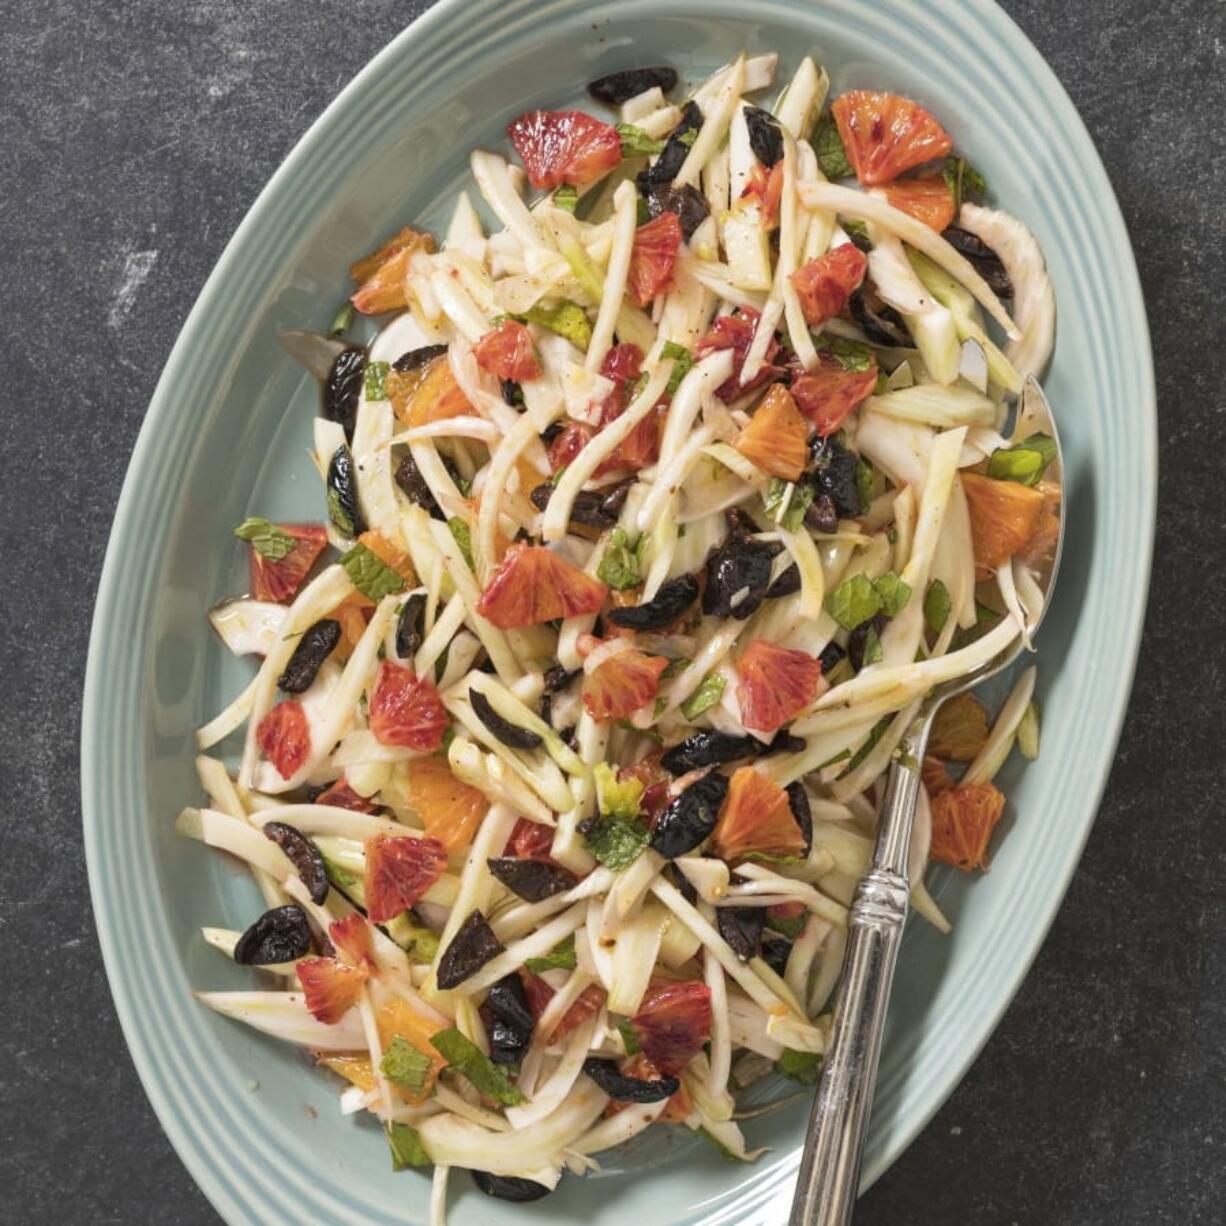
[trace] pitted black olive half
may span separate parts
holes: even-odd
[[[395,642],[396,653],[402,660],[412,657],[420,646],[423,638],[424,616],[427,600],[426,593],[418,591],[409,595],[401,609],[398,619]]]
[[[311,949],[311,931],[305,912],[296,905],[291,904],[270,909],[258,918],[240,937],[233,952],[234,961],[242,965],[275,965],[291,962],[309,953]]]
[[[494,737],[512,749],[529,750],[539,748],[543,743],[542,737],[534,731],[522,728],[507,720],[498,713],[485,695],[474,687],[469,688],[469,700],[474,712]]]
[[[494,1174],[472,1169],[471,1174],[478,1189],[489,1196],[515,1203],[526,1203],[540,1199],[549,1194],[551,1189],[544,1185],[524,1178]]]
[[[680,1082],[676,1077],[663,1076],[658,1079],[643,1079],[631,1077],[621,1073],[615,1060],[589,1057],[583,1063],[583,1071],[598,1087],[615,1100],[639,1103],[651,1103],[663,1101],[679,1090]]]
[[[341,636],[340,623],[333,619],[320,619],[302,634],[286,667],[277,682],[279,689],[291,693],[303,693],[312,685],[323,663],[337,645]]]
[[[505,857],[486,860],[488,869],[495,878],[518,896],[530,902],[537,902],[569,889],[577,884],[578,879],[566,869],[536,860]]]
[[[268,822],[263,825],[264,835],[279,846],[293,865],[313,902],[319,905],[325,901],[328,893],[329,883],[323,857],[316,845],[294,827],[282,822]]]
[[[611,107],[619,106],[634,97],[654,87],[659,87],[665,94],[677,84],[677,72],[667,65],[623,70],[612,73],[590,82],[587,88],[592,98]]]
[[[352,442],[356,421],[357,409],[363,387],[366,356],[364,349],[348,348],[337,355],[323,383],[323,417],[341,424],[347,441]]]
[[[728,791],[728,780],[719,774],[710,774],[692,784],[671,801],[661,813],[652,832],[651,847],[665,859],[672,859],[685,854],[698,846],[712,833],[718,820],[719,812]]]
[[[761,605],[770,582],[772,559],[777,551],[767,544],[731,532],[723,543],[711,552],[706,563],[706,585],[703,592],[702,609],[705,614],[744,620],[751,616]]]
[[[698,597],[699,587],[697,579],[692,575],[686,574],[669,581],[662,585],[653,599],[640,605],[619,607],[609,611],[608,620],[619,627],[640,631],[648,631],[661,629],[675,621],[691,606]]]
[[[732,949],[740,961],[745,962],[757,956],[759,943],[765,923],[765,909],[761,907],[743,907],[721,906],[716,908],[717,927],[720,934]]]
[[[473,911],[460,927],[439,960],[437,971],[437,982],[440,989],[449,990],[458,986],[504,950],[481,911]]]

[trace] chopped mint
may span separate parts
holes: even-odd
[[[565,301],[554,307],[534,306],[524,313],[523,318],[526,322],[535,323],[562,336],[580,349],[586,351],[591,338],[591,325],[583,308],[574,302]]]
[[[632,1023],[627,1019],[622,1019],[617,1024],[618,1031],[621,1036],[628,1055],[636,1055],[642,1050]]]
[[[395,1035],[384,1052],[380,1065],[380,1071],[387,1080],[414,1095],[420,1095],[425,1088],[430,1071],[433,1065],[431,1058],[420,1051],[400,1035]]]
[[[763,506],[768,517],[788,532],[797,532],[804,520],[805,514],[815,497],[815,488],[807,483],[792,483],[773,476],[763,497]]]
[[[1053,439],[1041,433],[1031,435],[1021,442],[1011,447],[994,451],[988,462],[987,475],[995,479],[1010,480],[1029,486],[1037,484],[1047,468],[1056,458],[1056,447]]]
[[[709,673],[689,697],[682,703],[680,709],[685,719],[694,720],[704,712],[718,704],[722,698],[726,684],[724,676],[719,673]]]
[[[960,211],[963,200],[970,196],[981,197],[987,193],[988,187],[985,178],[962,157],[951,157],[946,160],[942,169],[943,178],[953,197],[955,218]]]
[[[821,1056],[815,1053],[799,1051],[785,1048],[775,1064],[775,1071],[803,1085],[811,1086],[816,1084],[819,1077],[823,1061]]]
[[[836,123],[831,115],[826,114],[818,121],[813,138],[813,147],[817,157],[819,167],[826,178],[830,180],[837,180],[851,177],[854,172],[848,158]]]
[[[627,158],[656,155],[663,151],[664,143],[651,137],[642,127],[626,123],[617,123],[616,128],[621,140],[621,157]]]
[[[693,662],[686,658],[678,658],[670,661],[668,665],[660,675],[659,681],[671,680],[680,674]]]
[[[573,185],[563,184],[554,191],[552,201],[555,206],[572,214],[575,212],[578,201],[578,191]]]
[[[911,588],[893,571],[889,571],[872,582],[881,600],[881,611],[890,617],[896,616],[907,604],[911,595]]]
[[[503,1070],[496,1065],[472,1042],[453,1026],[432,1036],[431,1043],[445,1058],[452,1069],[461,1074],[482,1094],[505,1106],[518,1105],[524,1101],[523,1095]]]
[[[925,595],[923,609],[925,621],[934,634],[938,634],[942,631],[951,612],[951,599],[946,585],[938,578],[931,582]]]
[[[432,1161],[415,1129],[405,1124],[391,1123],[386,1134],[392,1157],[393,1170],[398,1171],[411,1167],[432,1166]]]
[[[235,536],[250,543],[261,556],[271,561],[278,561],[284,558],[294,549],[296,542],[294,536],[266,519],[259,517],[248,517],[234,531]]]
[[[873,350],[866,344],[841,337],[832,336],[822,333],[815,338],[814,343],[817,351],[830,353],[844,369],[858,373],[864,373],[871,369],[875,361]]]
[[[388,566],[363,543],[359,542],[339,560],[353,584],[367,598],[377,602],[387,596],[404,590],[406,583],[397,572]]]
[[[460,516],[452,516],[447,521],[448,527],[470,570],[474,569],[474,559],[472,549],[471,532],[469,523]]]
[[[880,612],[882,604],[881,595],[864,573],[858,573],[838,585],[826,599],[826,609],[837,622],[846,629],[853,630]]]
[[[859,455],[856,462],[856,483],[861,507],[866,511],[873,498],[875,486],[875,471],[871,462]]]
[[[366,362],[364,370],[364,390],[367,400],[380,400],[386,398],[385,382],[390,370],[390,365],[386,362]]]
[[[676,392],[685,376],[694,365],[694,358],[692,352],[687,348],[671,341],[666,341],[660,354],[664,358],[673,359],[674,365],[666,387],[667,394],[671,396]]]
[[[354,306],[347,300],[338,310],[333,319],[329,329],[329,335],[335,337],[343,336],[353,323],[354,315]]]
[[[650,833],[646,826],[635,819],[609,815],[599,815],[585,820],[579,827],[584,836],[587,848],[600,863],[616,872],[623,870],[636,860],[648,844]]]
[[[624,529],[619,526],[613,529],[597,571],[597,577],[608,586],[619,591],[637,587],[642,581],[640,554],[645,538],[639,537],[633,543]]]
[[[533,973],[538,974],[551,969],[574,970],[577,964],[574,935],[572,934],[556,946],[549,954],[542,957],[530,958],[525,961],[525,967]]]

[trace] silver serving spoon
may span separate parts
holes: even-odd
[[[970,674],[938,686],[929,694],[895,755],[888,776],[871,867],[858,886],[849,916],[849,932],[841,979],[834,1009],[831,1037],[809,1124],[788,1226],[843,1226],[850,1221],[860,1178],[861,1156],[873,1097],[888,1003],[909,902],[907,866],[922,760],[934,716],[944,700],[970,689],[1009,666],[1023,649],[1020,635],[1006,650]],[[1014,442],[1039,431],[1055,442],[1056,456],[1044,478],[1063,487],[1063,465],[1059,439],[1049,405],[1036,379],[1028,378],[1019,399]],[[1034,569],[1044,601],[1032,631],[1050,605],[1065,530],[1065,499],[1061,488],[1058,538],[1050,560]]]

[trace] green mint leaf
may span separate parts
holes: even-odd
[[[344,868],[335,861],[325,855],[322,857],[326,874],[330,882],[339,889],[344,889],[358,883],[360,879],[357,875]]]
[[[720,702],[725,688],[725,677],[719,673],[709,673],[689,697],[682,703],[680,708],[684,717],[689,720],[694,720],[700,715]]]
[[[838,221],[840,226],[849,237],[857,240],[864,245],[871,245],[867,225],[863,220],[839,216]]]
[[[425,1087],[433,1061],[400,1035],[395,1035],[384,1053],[380,1065],[380,1070],[386,1079],[412,1094],[420,1094]]]
[[[595,764],[593,775],[597,796],[598,811],[603,816],[631,820],[637,817],[645,785],[642,780],[635,778],[619,779],[616,770],[606,762]]]
[[[817,157],[819,167],[826,178],[832,180],[844,179],[852,176],[854,172],[848,158],[836,123],[831,115],[827,114],[820,119],[814,132],[813,147]]]
[[[862,456],[858,456],[856,466],[856,483],[862,510],[867,510],[874,496],[875,482],[875,471],[871,463]]]
[[[536,306],[525,312],[523,318],[526,322],[535,323],[562,336],[580,349],[586,351],[591,338],[591,325],[583,308],[574,302],[565,301],[552,308]]]
[[[634,819],[610,815],[601,815],[586,819],[579,827],[584,836],[586,847],[599,862],[613,871],[620,872],[636,860],[648,844],[651,835],[646,826]]]
[[[951,612],[951,598],[946,586],[941,580],[937,579],[931,582],[925,595],[923,609],[925,622],[935,635],[941,633]]]
[[[895,572],[889,571],[872,582],[881,600],[881,611],[890,617],[896,616],[907,604],[912,594],[911,589]]]
[[[384,925],[392,939],[406,951],[412,961],[420,963],[432,963],[437,955],[440,941],[437,933],[423,926],[414,925],[410,913],[406,911],[395,917]],[[454,737],[454,730],[449,726],[448,730]]]
[[[680,675],[693,662],[685,658],[678,658],[672,660],[661,674],[659,680],[663,681],[672,679]]]
[[[574,215],[578,201],[578,191],[573,185],[564,184],[554,191],[552,201],[555,206]]]
[[[640,226],[645,224],[652,218],[646,200],[639,196],[636,201],[636,226]]]
[[[814,500],[816,491],[812,485],[791,483],[778,478],[771,478],[763,498],[764,509],[771,520],[790,532],[799,530],[807,510]]]
[[[524,965],[531,973],[539,974],[550,969],[573,970],[577,965],[574,934],[558,944],[547,956],[527,959]]]
[[[865,741],[851,758],[844,775],[851,771],[855,770],[883,736],[891,721],[891,717],[886,715],[872,729]]]
[[[816,1085],[823,1064],[822,1056],[815,1053],[803,1052],[785,1048],[775,1064],[775,1071],[803,1085],[809,1086]]]
[[[380,400],[386,398],[385,382],[390,370],[389,362],[367,362],[364,371],[364,390],[367,400]]]
[[[635,540],[633,544],[624,529],[618,527],[613,529],[597,570],[597,579],[614,589],[620,591],[636,587],[642,582],[638,549],[641,539]]]
[[[814,339],[815,349],[831,354],[845,370],[860,373],[866,372],[872,368],[875,362],[873,350],[869,345],[841,337],[832,336],[822,333]]]
[[[942,176],[953,197],[956,217],[960,211],[963,200],[969,197],[981,197],[987,193],[988,187],[985,178],[962,157],[952,157],[945,160],[942,170]]]
[[[271,561],[278,561],[284,558],[294,549],[296,542],[294,536],[266,519],[259,517],[248,517],[234,531],[234,536],[248,542],[263,557]]]
[[[393,1170],[398,1171],[411,1167],[431,1166],[432,1161],[415,1129],[406,1124],[392,1123],[387,1130],[387,1138],[392,1157]]]
[[[339,337],[344,335],[352,325],[354,316],[354,308],[351,302],[346,301],[336,312],[329,329],[329,335],[333,337]]]
[[[625,1018],[617,1022],[617,1028],[621,1036],[628,1055],[636,1055],[642,1050],[632,1023]]]
[[[617,123],[616,128],[621,140],[621,157],[626,158],[655,155],[661,153],[664,147],[663,142],[650,137],[648,133],[638,126],[626,123]]]
[[[474,569],[474,560],[472,548],[471,531],[468,522],[459,516],[452,516],[447,521],[448,527],[470,570]]]
[[[389,567],[366,546],[360,542],[339,559],[355,588],[368,598],[377,602],[387,596],[405,590],[405,582],[398,573]]]
[[[674,366],[669,378],[666,389],[668,395],[673,395],[677,390],[685,376],[694,365],[694,357],[690,350],[669,340],[664,345],[661,352],[662,358],[669,358],[674,360]]]
[[[846,629],[852,630],[881,611],[881,597],[871,581],[861,572],[840,583],[826,599],[826,609],[835,620]]]
[[[523,1095],[503,1070],[496,1065],[473,1043],[457,1029],[453,1027],[436,1033],[431,1039],[432,1045],[445,1057],[452,1069],[460,1073],[480,1092],[503,1106],[518,1105],[524,1101]]]
[[[862,664],[867,665],[881,662],[883,658],[883,649],[875,626],[870,626],[866,636]]]
[[[988,462],[987,475],[995,479],[1010,480],[1029,486],[1037,484],[1048,466],[1056,457],[1056,447],[1053,439],[1043,434],[1032,434],[1020,443],[1010,447],[994,451]]]

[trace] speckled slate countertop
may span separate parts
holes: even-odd
[[[259,189],[325,103],[425,4],[358,0],[99,4],[46,0],[38,5],[5,5],[0,43],[0,312],[8,337],[0,347],[6,445],[0,482],[6,579],[0,590],[0,796],[0,1174],[1,1218],[18,1226],[218,1222],[165,1140],[137,1082],[116,1022],[93,931],[80,838],[77,759],[79,707],[91,605],[117,494],[154,382],[202,282]],[[1005,1020],[949,1103],[862,1203],[857,1222],[893,1226],[958,1223],[1073,1225],[1221,1222],[1226,1181],[1226,828],[1215,789],[1223,780],[1221,587],[1210,566],[1226,555],[1226,421],[1217,374],[1226,342],[1219,294],[1226,283],[1226,138],[1226,5],[1219,0],[1008,1],[1005,6],[1049,60],[1083,114],[1117,190],[1136,247],[1153,330],[1161,413],[1162,496],[1151,603],[1133,704],[1100,817],[1052,934]]]

